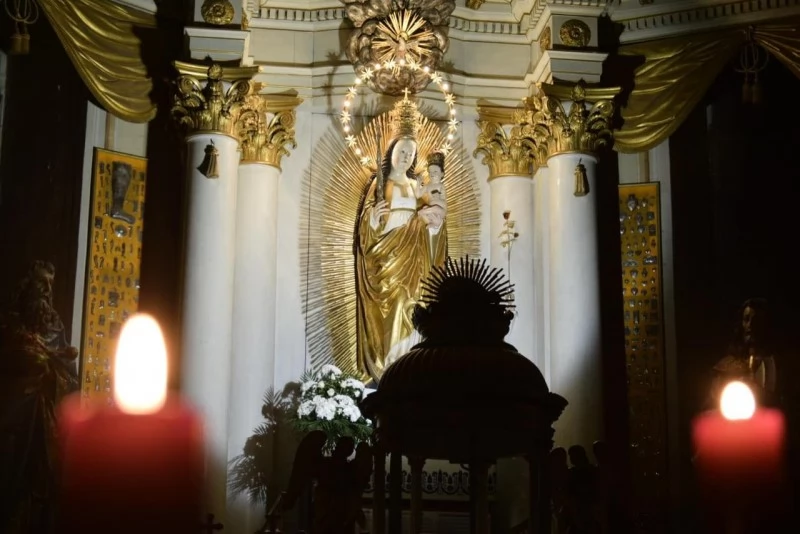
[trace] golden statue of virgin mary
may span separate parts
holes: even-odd
[[[428,173],[440,183],[433,196],[416,175],[419,119],[416,105],[406,97],[395,105],[393,117],[393,138],[388,146],[378,171],[372,175],[359,216],[356,240],[357,340],[357,368],[377,381],[387,366],[422,340],[412,326],[411,316],[414,306],[421,295],[421,284],[435,266],[443,265],[447,256],[446,204],[443,200],[441,180],[444,169],[444,157],[440,152],[428,156]]]
[[[433,265],[443,262],[446,254],[455,257],[480,254],[481,219],[478,183],[470,159],[458,140],[449,142],[439,125],[418,110],[414,102],[402,99],[391,109],[372,117],[352,140],[363,154],[381,154],[381,172],[376,172],[375,162],[368,168],[361,157],[336,133],[323,137],[314,149],[311,166],[303,179],[303,204],[308,210],[301,218],[300,233],[301,255],[301,294],[303,299],[309,367],[316,369],[331,363],[367,382],[379,378],[387,365],[417,341],[408,316],[419,293],[420,281],[425,278]],[[453,148],[445,153],[438,151],[449,143]],[[380,139],[387,140],[389,146],[380,146]]]

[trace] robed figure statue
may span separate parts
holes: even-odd
[[[356,242],[357,336],[357,361],[359,371],[377,381],[387,366],[422,340],[412,326],[411,315],[421,293],[421,282],[428,277],[433,266],[443,265],[447,257],[446,204],[443,199],[443,185],[436,187],[433,193],[421,184],[421,178],[415,174],[418,146],[416,136],[419,120],[416,105],[406,97],[395,105],[393,120],[394,136],[369,184],[358,219]],[[444,156],[440,153],[432,153],[428,159],[428,171],[439,183],[444,171]]]

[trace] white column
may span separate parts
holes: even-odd
[[[569,404],[557,422],[555,438],[557,446],[583,445],[589,452],[594,441],[603,438],[603,412],[601,354],[601,337],[597,229],[596,224],[596,159],[591,155],[575,153],[553,155],[548,161],[548,217],[550,222],[549,243],[549,300],[551,389],[566,398]],[[579,162],[585,166],[589,183],[589,195],[575,197],[575,169]]]
[[[229,460],[240,455],[247,439],[263,420],[261,409],[265,391],[273,385],[274,365],[277,247],[277,210],[278,187],[281,171],[275,166],[259,162],[243,162],[239,167],[239,173],[236,232],[236,268],[234,285],[232,386],[230,393],[229,440]],[[240,496],[229,502],[228,520],[233,532],[255,532],[264,522],[264,509],[251,505],[247,496]]]
[[[549,203],[549,183],[548,179],[549,171],[548,167],[537,167],[533,182],[533,212],[534,216],[533,225],[534,234],[533,253],[533,282],[534,288],[533,325],[534,347],[533,360],[541,371],[548,385],[552,390],[550,352],[549,277],[550,236],[548,211]]]
[[[184,267],[181,384],[183,393],[201,412],[206,427],[207,483],[209,501],[207,511],[224,523],[227,480],[228,440],[228,415],[232,330],[236,196],[239,157],[237,140],[224,134],[198,132],[187,137],[189,188]],[[212,141],[218,152],[217,163],[218,177],[208,178],[197,169],[205,157],[205,149]]]
[[[520,353],[537,363],[534,359],[536,352],[534,342],[534,266],[534,240],[533,181],[531,176],[511,175],[502,175],[489,178],[491,201],[490,227],[491,237],[491,266],[502,268],[515,286],[514,291],[516,310],[516,315],[506,341],[515,346]],[[510,211],[510,220],[515,221],[514,229],[519,235],[511,246],[509,258],[509,248],[502,246],[501,234],[504,230],[504,215],[505,211]]]

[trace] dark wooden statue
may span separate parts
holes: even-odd
[[[357,523],[364,527],[364,520],[362,506],[362,496],[368,484],[372,470],[372,454],[369,444],[361,443],[356,447],[352,438],[341,438],[330,456],[325,456],[324,449],[328,438],[323,431],[310,432],[301,442],[296,453],[288,489],[283,499],[284,510],[292,509],[303,493],[313,486],[313,517],[311,534],[352,534]]]
[[[12,534],[52,532],[56,483],[56,407],[62,398],[79,387],[75,363],[78,351],[67,343],[63,324],[53,305],[53,282],[55,270],[52,264],[36,260],[18,286],[9,310],[0,319],[0,486],[3,496],[0,500],[0,532]]]
[[[766,300],[757,298],[748,299],[741,307],[733,337],[724,357],[713,367],[714,375],[712,390],[712,402],[717,405],[722,388],[731,380],[740,380],[749,384],[762,404],[773,404],[777,402],[777,370],[772,349],[769,329],[770,325]]]

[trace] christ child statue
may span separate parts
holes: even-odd
[[[445,187],[443,183],[444,171],[444,155],[440,152],[434,152],[428,157],[427,166],[429,179],[425,184],[418,187],[417,192],[417,196],[423,205],[419,212],[420,217],[428,226],[428,228],[434,231],[440,229],[445,219],[447,208]]]

